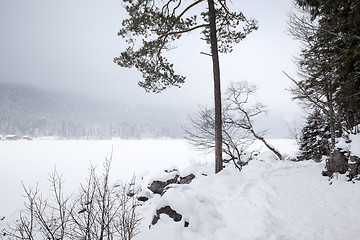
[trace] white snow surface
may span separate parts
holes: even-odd
[[[87,177],[89,163],[100,166],[105,157],[109,157],[113,148],[113,163],[111,173],[114,179],[130,179],[134,171],[146,196],[151,198],[139,208],[143,220],[140,227],[141,232],[133,240],[156,240],[160,239],[179,240],[224,240],[229,239],[252,240],[327,240],[360,239],[360,182],[347,182],[345,175],[338,175],[331,180],[320,175],[326,164],[309,161],[297,162],[279,161],[263,147],[259,156],[253,160],[240,172],[231,166],[215,175],[212,156],[202,156],[192,150],[184,140],[148,140],[78,141],[33,140],[33,141],[0,142],[0,188],[1,192],[0,217],[5,216],[8,220],[15,216],[23,201],[21,185],[21,180],[27,185],[34,185],[37,181],[42,191],[48,190],[47,174],[55,168],[64,176],[66,191],[76,191],[79,185]],[[175,168],[180,170],[175,173],[184,176],[193,173],[197,176],[190,184],[182,185],[173,184],[163,196],[151,193],[146,187],[151,180],[164,179],[173,173],[165,174],[163,169],[171,170]],[[158,223],[149,229],[155,210],[168,205],[184,216],[180,222],[175,222],[165,214],[161,214]],[[292,156],[298,151],[291,140],[274,140],[270,141],[283,155]],[[360,138],[351,136],[351,152],[357,155],[360,151]],[[184,221],[189,222],[189,226],[185,228]],[[253,145],[254,150],[262,145]],[[1,228],[5,221],[0,221]]]
[[[360,229],[358,224],[360,220],[360,183],[347,182],[344,176],[337,175],[332,181],[320,175],[324,168],[324,163],[316,163],[312,161],[297,162],[283,161],[277,161],[271,154],[264,152],[255,160],[250,161],[248,165],[240,172],[230,166],[218,174],[209,174],[214,166],[201,166],[199,171],[199,165],[193,167],[193,172],[207,172],[208,176],[199,175],[188,185],[173,185],[162,197],[156,195],[142,206],[140,210],[144,219],[142,223],[142,232],[133,239],[135,240],[156,240],[161,239],[184,240],[218,240],[231,239],[254,240],[315,240],[324,239],[329,240],[360,239]],[[149,228],[156,210],[167,205],[183,216],[181,222],[175,222],[165,214],[161,214],[159,222]],[[184,221],[189,222],[189,227],[184,227]]]
[[[355,135],[351,134],[350,133],[349,137],[351,141],[351,145],[350,150],[351,154],[356,156],[360,157],[360,134]]]
[[[7,220],[10,215],[17,215],[18,209],[22,209],[24,201],[22,183],[27,187],[38,184],[42,193],[48,193],[49,188],[48,175],[55,169],[62,175],[64,182],[64,190],[67,195],[78,191],[80,184],[84,182],[88,175],[90,164],[96,168],[100,174],[104,160],[112,155],[111,176],[112,181],[120,180],[125,181],[131,179],[134,174],[139,178],[143,175],[156,174],[166,168],[170,169],[174,168],[174,163],[180,168],[185,168],[192,162],[207,162],[210,156],[204,157],[199,153],[194,151],[185,140],[170,139],[163,139],[123,140],[119,139],[109,140],[64,140],[46,139],[44,140],[37,139],[30,141],[25,140],[13,141],[0,141],[0,218],[5,215]],[[0,221],[1,228],[2,221]]]

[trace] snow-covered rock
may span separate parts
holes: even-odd
[[[152,192],[155,194],[159,194],[163,195],[164,193],[168,188],[173,186],[173,184],[189,184],[194,179],[198,176],[207,176],[207,171],[204,171],[204,169],[200,167],[188,169],[186,169],[180,173],[178,169],[174,167],[170,169],[166,169],[157,176],[150,179],[147,188]]]
[[[334,153],[336,162],[343,162],[344,169],[341,173],[346,173],[350,180],[356,179],[360,179],[360,134],[348,134],[336,139],[336,150]],[[328,171],[329,169],[328,165],[327,167]]]

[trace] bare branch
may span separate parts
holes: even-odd
[[[140,219],[136,211],[137,203],[137,196],[134,185],[135,178],[133,178],[131,184],[115,184],[111,187],[109,183],[110,160],[108,158],[104,164],[104,174],[99,178],[95,173],[95,168],[91,167],[87,185],[81,185],[79,196],[75,199],[70,207],[68,203],[69,197],[63,198],[63,186],[61,176],[55,171],[50,175],[49,180],[51,184],[52,199],[44,199],[39,193],[38,187],[34,188],[36,189],[23,187],[27,201],[25,204],[25,211],[20,213],[19,220],[15,222],[15,227],[10,226],[3,232],[12,239],[27,239],[32,240],[41,238],[54,240],[61,239],[82,239],[86,240],[95,239],[118,239],[129,240],[136,234]],[[131,196],[127,195],[130,189],[135,193]]]
[[[208,53],[202,52],[199,53],[205,55],[212,57],[212,55]]]
[[[244,151],[257,139],[259,140],[280,159],[282,159],[282,155],[264,139],[262,134],[255,131],[252,123],[254,118],[265,111],[264,106],[258,103],[250,106],[250,96],[255,93],[255,86],[247,84],[246,82],[239,82],[237,83],[233,83],[226,89],[222,112],[223,126],[222,130],[223,140],[223,152],[229,157],[224,162],[232,161],[237,169],[242,170],[242,165],[247,162],[241,159],[244,154]],[[214,132],[213,128],[214,124],[214,118],[213,114],[214,110],[205,107],[199,106],[199,110],[197,114],[189,118],[192,125],[192,130],[185,129],[186,135],[186,139],[197,149],[202,151],[206,150],[208,151],[213,149],[215,145],[214,140]]]
[[[297,87],[300,91],[303,96],[310,102],[316,106],[320,109],[326,114],[328,114],[328,109],[326,108],[326,104],[320,99],[315,96],[316,95],[311,94],[302,87],[295,79],[291,77],[284,71],[283,72]],[[292,91],[294,91],[293,89]]]

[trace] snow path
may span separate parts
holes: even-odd
[[[179,239],[216,240],[231,239],[254,240],[315,240],[324,239],[329,240],[360,239],[360,229],[357,225],[360,221],[360,185],[347,182],[342,179],[330,181],[320,175],[325,165],[310,161],[297,163],[285,161],[276,161],[265,157],[265,160],[253,160],[239,173],[232,169],[226,169],[215,176],[202,177],[195,180],[188,186],[174,188],[173,197],[166,196],[171,206],[171,198],[179,210],[180,202],[188,201],[183,204],[182,211],[191,216],[186,219],[191,223],[188,228],[183,228],[183,222],[175,223],[165,215],[161,215],[161,219],[158,224],[152,227],[150,231],[146,230],[134,239],[136,240],[147,239]]]
[[[359,185],[354,185],[351,183],[335,180],[330,186],[330,182],[319,174],[324,168],[324,164],[317,164],[313,162],[300,162],[295,169],[292,165],[295,163],[288,163],[272,163],[280,165],[275,171],[265,174],[265,180],[275,193],[276,198],[271,198],[273,208],[271,212],[273,217],[281,227],[276,230],[277,234],[283,232],[283,235],[279,234],[277,239],[355,239],[360,237],[360,228],[354,223],[359,221],[360,207],[359,208],[360,193]],[[358,213],[354,217],[354,211]]]
[[[354,235],[360,237],[360,228],[354,223],[359,221],[360,217],[353,219],[348,215],[353,215],[354,209],[360,215],[359,199],[360,201],[360,191],[351,190],[352,197],[344,199],[342,196],[349,195],[349,189],[347,186],[352,184],[341,181],[335,181],[331,186],[329,181],[320,174],[324,168],[323,164],[317,164],[313,162],[303,162],[299,163],[283,162],[278,162],[264,163],[254,161],[250,164],[263,166],[256,167],[262,171],[252,174],[247,174],[247,178],[244,183],[241,190],[235,192],[238,196],[234,199],[241,199],[241,202],[246,204],[243,209],[233,215],[244,216],[243,222],[239,225],[244,227],[241,231],[246,234],[240,234],[242,239],[270,239],[283,240],[302,239],[306,240],[313,239],[354,239]],[[267,169],[273,169],[273,171],[267,171]]]

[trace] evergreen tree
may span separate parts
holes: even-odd
[[[149,0],[123,0],[129,18],[122,21],[123,28],[119,31],[118,35],[126,39],[128,47],[120,56],[114,59],[115,63],[122,67],[136,67],[143,75],[144,81],[138,84],[147,91],[160,92],[170,86],[180,86],[185,81],[185,77],[175,73],[173,66],[163,55],[164,52],[173,48],[172,43],[181,37],[184,33],[188,33],[198,29],[202,29],[203,38],[210,46],[210,55],[212,59],[213,67],[215,113],[215,172],[222,170],[222,126],[220,76],[220,71],[218,53],[226,53],[232,51],[232,44],[240,42],[243,39],[252,31],[257,29],[256,22],[247,18],[241,13],[231,12],[227,4],[229,0],[198,0],[194,1],[170,0],[163,1]],[[242,26],[241,31],[237,28]]]
[[[330,148],[329,157],[327,163],[328,174],[330,175],[335,172],[346,172],[347,166],[347,161],[336,148],[335,143],[335,139],[337,136],[336,127],[339,123],[343,123],[343,131],[350,132],[356,132],[360,130],[356,127],[360,122],[360,1],[356,0],[297,0],[296,3],[303,12],[302,16],[293,16],[290,26],[290,31],[294,37],[300,40],[303,44],[303,48],[297,62],[299,67],[300,80],[293,80],[296,86],[292,89],[296,98],[304,102],[313,108],[317,107],[327,116],[330,132]]]
[[[360,124],[360,1],[356,0],[296,0],[299,7],[309,16],[308,21],[302,21],[294,26],[298,30],[292,31],[296,37],[301,39],[305,44],[300,58],[299,65],[302,75],[306,77],[300,83],[309,93],[312,91],[328,94],[326,102],[332,104],[333,110],[329,109],[328,116],[333,111],[334,117],[338,122],[343,121],[344,125],[346,131],[351,131],[353,127]]]
[[[319,162],[323,155],[329,155],[330,150],[329,141],[330,137],[329,124],[327,118],[323,115],[319,109],[315,109],[307,118],[306,123],[301,132],[300,143],[300,148],[303,159],[313,159]]]

